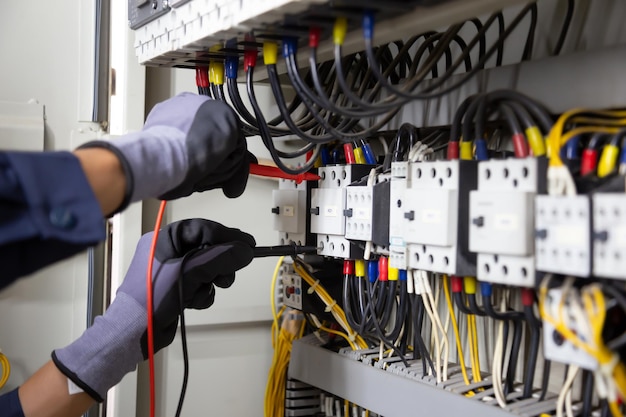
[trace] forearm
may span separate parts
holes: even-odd
[[[114,153],[104,148],[88,148],[86,149],[79,149],[73,152],[80,162],[86,177],[100,205],[103,214],[107,216],[111,214],[121,206],[125,196],[127,182],[120,161]]]
[[[56,367],[51,360],[49,361],[23,384],[19,389],[19,397],[25,417],[79,417],[91,407],[95,402],[90,396],[83,392],[81,393],[70,395],[68,388],[68,380]]]

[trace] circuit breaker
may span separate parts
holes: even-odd
[[[626,195],[617,193],[600,193],[592,195],[593,207],[593,270],[595,276],[608,278],[626,279]]]
[[[536,195],[545,192],[545,183],[547,164],[546,158],[527,158],[521,159],[492,160],[479,162],[478,170],[478,189],[470,193],[469,234],[469,249],[477,254],[477,278],[482,281],[528,287],[535,285],[534,211],[534,200]]]
[[[475,255],[468,251],[466,221],[468,215],[467,198],[470,191],[476,188],[476,178],[477,162],[456,160],[413,163],[410,167],[411,182],[406,191],[401,217],[404,240],[408,245],[408,264],[412,268],[434,272],[461,275],[475,275]]]
[[[536,266],[538,271],[548,272],[581,277],[588,277],[591,272],[591,208],[590,199],[587,195],[573,196],[558,196],[538,195],[535,200],[535,244]]]

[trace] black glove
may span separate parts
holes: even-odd
[[[236,271],[248,265],[253,258],[254,238],[248,234],[208,220],[190,219],[170,224],[162,229],[157,244],[153,269],[154,336],[155,352],[172,343],[175,336],[180,310],[180,298],[179,285],[182,285],[183,308],[205,309],[214,303],[215,286],[226,288],[232,285]],[[114,301],[103,316],[97,317],[92,327],[86,330],[81,337],[68,346],[53,352],[52,358],[58,369],[96,400],[101,401],[109,389],[120,381],[125,374],[135,369],[137,364],[147,358],[146,274],[152,233],[148,233],[141,238],[128,271]]]

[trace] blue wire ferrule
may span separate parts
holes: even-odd
[[[561,158],[568,160],[576,160],[580,158],[579,152],[580,148],[579,143],[580,145],[580,136],[575,136],[566,142],[566,143],[561,152]]]
[[[290,56],[295,54],[297,50],[297,39],[292,37],[287,37],[283,39],[282,47],[283,45],[283,57],[286,58]]]
[[[366,11],[363,16],[363,33],[365,38],[370,40],[373,39],[374,26],[375,22],[374,13],[371,11]]]
[[[491,297],[492,293],[492,284],[484,282],[480,282],[481,295],[484,297]]]
[[[407,281],[408,273],[407,275],[407,270],[405,270],[401,269],[400,271],[399,269],[399,281]]]
[[[475,152],[476,160],[481,161],[485,161],[489,159],[489,155],[486,141],[483,139],[476,139],[474,142],[475,148]]]
[[[363,151],[367,164],[372,165],[376,165],[377,162],[373,152],[369,144],[365,142],[362,146]]]
[[[331,154],[331,163],[334,164],[339,164],[341,159],[341,155],[342,153],[337,147],[335,150],[334,148]]]
[[[375,283],[378,278],[378,261],[369,261],[368,264],[368,278],[370,283]]]
[[[329,150],[326,146],[322,146],[320,154],[322,163],[325,167],[331,163],[331,159],[330,155]]]
[[[227,56],[225,60],[225,74],[227,79],[235,79],[237,78],[238,70],[238,66],[239,58],[236,56]]]

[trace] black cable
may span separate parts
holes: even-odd
[[[181,344],[182,342],[183,361],[183,380],[175,417],[180,417],[182,410],[187,388],[189,375],[189,360],[187,344],[186,330],[184,310],[183,283],[183,278],[182,276],[178,278],[179,296],[180,320]]]
[[[528,33],[527,38],[522,57],[522,61],[526,61],[531,59],[532,55],[536,30],[537,22],[537,14],[538,16],[537,5],[535,1],[529,5],[531,13],[531,20]]]
[[[524,306],[524,313],[526,317],[526,320],[530,328],[530,333],[529,352],[527,360],[523,393],[523,398],[530,398],[532,394],[534,379],[539,349],[541,324],[535,316],[532,306]]]
[[[549,381],[550,377],[551,361],[547,359],[544,359],[544,364],[543,368],[542,377],[541,392],[538,401],[542,401],[545,399],[548,389]]]
[[[593,396],[594,384],[594,377],[593,373],[587,370],[583,370],[583,382],[582,405],[582,416],[591,416]]]
[[[261,136],[264,143],[271,155],[273,160],[282,171],[291,174],[299,174],[309,171],[314,165],[319,153],[320,147],[316,147],[313,155],[307,163],[300,167],[295,169],[289,167],[284,164],[280,158],[274,146],[270,132],[255,95],[253,83],[253,73],[254,67],[249,67],[246,79],[246,84],[248,93],[252,107],[259,125]],[[271,65],[268,65],[268,72],[269,72]]]
[[[564,45],[565,40],[572,21],[573,16],[574,12],[575,4],[574,0],[568,0],[568,6],[559,37],[555,46],[553,53],[553,55],[559,55]]]

